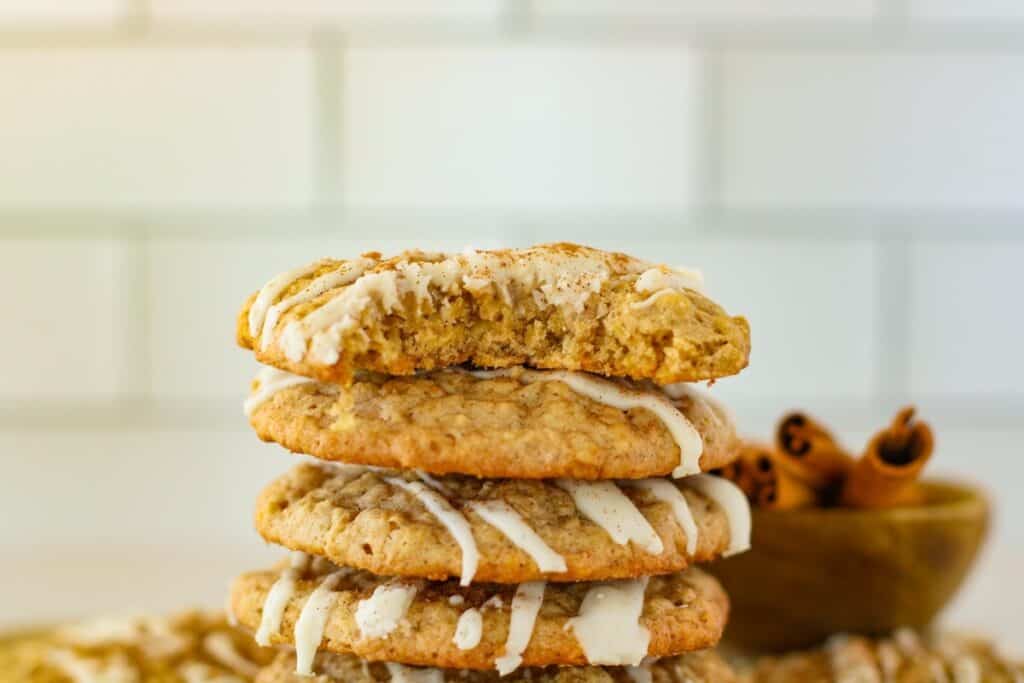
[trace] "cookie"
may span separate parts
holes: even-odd
[[[728,598],[713,577],[693,568],[678,574],[615,582],[577,583],[474,584],[463,588],[454,580],[442,582],[384,578],[361,571],[344,569],[296,553],[290,566],[242,575],[233,583],[230,604],[239,622],[256,633],[258,642],[295,645],[299,673],[311,673],[316,650],[355,655],[364,659],[432,667],[488,670],[506,674],[519,668],[555,665],[639,665],[646,656],[667,656],[714,646],[720,639],[728,611]]]
[[[259,496],[255,518],[257,531],[269,542],[328,558],[336,564],[367,570],[377,574],[441,579],[462,576],[468,581],[518,583],[545,579],[555,581],[607,580],[681,571],[694,562],[707,562],[730,550],[730,522],[727,509],[682,480],[638,480],[621,484],[527,480],[483,480],[464,476],[424,477],[395,471],[303,464],[273,482]],[[578,496],[600,497],[605,514],[593,516],[575,503]],[[469,530],[469,536],[460,535],[461,527]],[[607,512],[617,505],[619,513]],[[633,526],[630,534],[619,533]]]
[[[250,680],[273,659],[274,653],[256,646],[249,637],[229,626],[222,615],[191,611],[167,617],[132,617],[102,618],[65,626],[0,643],[0,680],[21,683],[66,683],[70,681],[123,681],[135,683],[194,683],[198,681],[216,681],[220,683],[243,683]]]
[[[392,663],[370,663],[352,656],[324,653],[317,656],[314,669],[319,672],[316,683],[671,683],[687,682],[716,683],[735,683],[737,678],[727,663],[712,649],[664,658],[637,667],[554,667],[521,669],[502,678],[496,671],[470,671],[416,668]],[[311,679],[295,674],[296,659],[292,652],[282,652],[272,664],[262,670],[256,679],[256,683],[305,683]]]
[[[789,683],[793,681],[812,683],[840,683],[844,681],[890,681],[894,683],[916,683],[928,681],[970,681],[980,683],[1014,683],[1024,678],[1024,665],[1008,661],[1000,655],[990,642],[951,634],[919,634],[909,629],[901,629],[888,638],[871,638],[841,635],[833,637],[822,648],[759,659],[748,676],[750,683]]]
[[[544,478],[567,477],[581,479],[638,478],[671,474],[679,476],[720,467],[735,459],[739,446],[732,418],[723,406],[689,384],[659,388],[654,385],[607,380],[583,373],[516,369],[473,373],[453,368],[400,379],[360,372],[349,387],[316,382],[266,367],[259,375],[246,406],[252,426],[261,438],[323,459],[394,468],[414,468],[437,474],[458,473],[491,478]]]
[[[731,316],[700,292],[701,283],[696,274],[647,263],[631,257],[570,244],[552,244],[523,249],[467,252],[455,255],[409,252],[385,259],[375,253],[351,260],[326,259],[280,274],[247,300],[238,318],[238,344],[253,351],[260,362],[324,381],[347,383],[358,368],[397,376],[468,363],[481,367],[507,367],[516,365],[586,371],[604,375],[653,380],[660,384],[711,379],[735,374],[747,365],[750,347],[748,322]]]

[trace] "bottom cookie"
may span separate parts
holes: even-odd
[[[678,683],[682,682],[721,683],[733,683],[738,680],[727,663],[714,650],[705,650],[684,655],[659,659],[638,667],[601,667],[597,666],[525,668],[503,677],[495,671],[470,671],[453,669],[419,668],[390,663],[370,663],[352,656],[322,653],[316,657],[317,683],[618,683]],[[295,674],[296,658],[293,652],[281,652],[271,665],[263,669],[255,679],[255,683],[308,683],[311,679]]]
[[[496,669],[505,675],[521,667],[605,665],[637,665],[647,656],[662,657],[714,647],[720,639],[728,615],[728,598],[715,579],[695,567],[676,574],[629,580],[582,583],[473,584],[462,588],[456,579],[440,582],[386,578],[351,569],[341,569],[321,559],[293,553],[292,566],[244,574],[233,583],[229,604],[240,624],[254,632],[260,644],[282,644],[297,648],[302,673],[314,673],[313,656],[318,650],[353,655],[367,660],[456,669]]]

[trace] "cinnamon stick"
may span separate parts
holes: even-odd
[[[934,435],[928,424],[914,419],[915,408],[911,406],[899,411],[889,426],[872,437],[864,453],[850,472],[842,488],[840,499],[840,504],[852,507],[892,507],[920,502],[920,489],[917,484],[918,477],[931,456],[934,448]]]
[[[853,466],[854,460],[842,447],[830,432],[817,421],[804,413],[794,412],[785,416],[780,422],[776,431],[776,448],[781,464],[794,476],[821,492],[836,487],[843,481]]]

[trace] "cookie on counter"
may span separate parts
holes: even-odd
[[[195,683],[200,680],[221,683],[247,683],[274,658],[274,652],[255,646],[251,637],[230,627],[222,614],[189,611],[167,617],[147,616],[98,618],[0,642],[0,681],[7,683],[77,683],[85,681],[147,683]]]
[[[479,367],[526,366],[586,371],[603,375],[652,380],[660,384],[711,379],[739,373],[748,363],[750,345],[748,321],[730,315],[703,294],[699,274],[647,263],[626,255],[565,243],[526,248],[444,254],[412,251],[388,259],[374,252],[352,260],[324,259],[277,276],[247,300],[237,320],[238,344],[254,351],[258,361],[304,376],[346,384],[360,368],[396,376],[469,363]]]
[[[299,673],[311,673],[317,650],[352,655],[366,659],[432,667],[487,670],[509,673],[519,668],[555,665],[638,665],[648,656],[668,656],[715,646],[721,637],[728,611],[728,599],[716,580],[694,567],[681,573],[631,580],[589,583],[548,583],[541,581],[516,585],[476,583],[464,588],[457,580],[438,582],[401,578],[386,578],[337,566],[297,553],[289,565],[274,570],[244,574],[232,585],[230,605],[240,624],[255,632],[257,641],[295,646]]]
[[[1024,679],[1024,664],[1010,661],[1001,655],[990,641],[948,633],[920,634],[910,629],[901,629],[890,637],[874,638],[846,635],[833,636],[822,648],[759,659],[746,678],[750,683],[791,683],[795,681],[810,683],[842,683],[846,681],[885,681],[893,683],[922,683],[932,681],[963,683],[1016,683]]]
[[[731,462],[739,452],[734,420],[726,408],[689,384],[658,387],[652,384],[600,378],[583,373],[515,368],[497,371],[440,370],[405,378],[358,372],[349,387],[318,382],[266,367],[255,380],[246,408],[251,423],[261,438],[322,459],[383,467],[420,469],[436,474],[459,473],[492,478],[542,478],[569,477],[583,479],[638,478],[671,474],[678,476],[714,469]]]
[[[555,581],[607,580],[677,572],[696,562],[706,562],[729,553],[734,545],[747,543],[745,528],[749,528],[749,509],[741,495],[720,502],[693,485],[693,478],[598,482],[555,480],[485,480],[464,476],[430,477],[421,473],[304,463],[272,482],[258,497],[255,527],[267,541],[381,575],[418,577],[438,580],[456,577],[485,582],[516,583],[545,579]]]

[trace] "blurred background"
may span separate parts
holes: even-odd
[[[281,449],[261,444],[248,430],[240,405],[255,364],[233,345],[234,315],[246,296],[277,272],[316,257],[412,247],[455,249],[571,239],[704,270],[711,295],[752,322],[754,349],[750,370],[713,388],[736,409],[746,434],[765,437],[783,410],[801,407],[834,425],[854,450],[901,405],[914,401],[939,432],[933,470],[982,482],[998,500],[997,526],[978,573],[946,617],[955,624],[1022,639],[1018,579],[1024,571],[1024,502],[1021,491],[1024,394],[1020,304],[1024,282],[1024,4],[1007,0],[680,0],[676,2],[441,0],[0,0],[0,467],[1,626],[106,611],[221,602],[229,577],[279,555],[261,544],[249,522],[257,489],[293,462]]]

